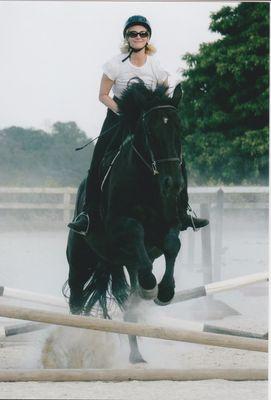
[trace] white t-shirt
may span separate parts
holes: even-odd
[[[123,54],[119,54],[111,59],[103,65],[103,71],[106,76],[114,82],[112,89],[114,94],[117,98],[120,98],[123,91],[127,86],[128,81],[132,78],[137,77],[143,80],[147,87],[151,88],[153,90],[155,89],[158,83],[163,83],[167,78],[170,74],[163,68],[162,68],[159,62],[156,58],[152,56],[148,56],[144,65],[140,67],[134,66],[128,58],[125,62],[121,62],[127,55]]]

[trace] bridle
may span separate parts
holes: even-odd
[[[150,154],[151,160],[151,164],[148,163],[136,148],[133,144],[132,148],[141,160],[146,166],[153,174],[158,176],[159,172],[157,168],[157,164],[167,162],[178,162],[180,167],[182,164],[182,150],[179,158],[177,157],[173,157],[155,160],[155,158],[151,148],[150,147],[148,141],[148,132],[149,134],[148,128],[146,122],[146,116],[152,112],[152,111],[160,109],[170,109],[176,111],[176,107],[169,105],[160,105],[162,106],[157,106],[150,109],[144,113],[143,113],[141,118],[142,118],[143,125],[146,136],[147,146]]]

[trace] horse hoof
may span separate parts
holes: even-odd
[[[154,303],[160,306],[165,306],[170,304],[172,299],[168,301],[164,301],[166,302],[160,300],[157,298],[155,298],[154,301]]]
[[[154,300],[156,304],[162,306],[170,304],[170,303],[173,298],[175,293],[174,286],[175,285],[164,285],[160,283],[158,286],[158,295],[156,299]]]
[[[157,285],[152,289],[145,289],[140,286],[139,287],[138,291],[141,298],[147,300],[155,300],[153,299],[157,298],[158,292],[158,287]]]
[[[147,363],[140,354],[133,355],[131,354],[129,358],[130,363],[133,364]]]

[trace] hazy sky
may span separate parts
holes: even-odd
[[[119,52],[119,46],[122,40],[122,31],[124,23],[128,17],[134,14],[144,15],[150,20],[153,31],[152,42],[158,49],[157,56],[164,67],[174,76],[185,65],[180,58],[187,52],[197,52],[200,43],[216,40],[219,36],[209,31],[210,13],[218,10],[224,5],[235,6],[239,3],[213,2],[198,3],[172,2],[126,2],[34,1],[0,1],[0,129],[13,125],[45,129],[49,131],[52,124],[57,121],[74,121],[91,137],[98,135],[106,111],[105,106],[98,101],[98,95],[103,63]]]

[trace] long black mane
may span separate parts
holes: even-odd
[[[171,100],[166,93],[167,87],[163,85],[159,85],[153,90],[145,85],[143,81],[138,79],[131,83],[127,86],[118,102],[119,108],[122,115],[126,123],[131,126],[135,126],[134,125],[142,114],[147,111],[154,107],[162,105],[167,105],[171,104]]]

